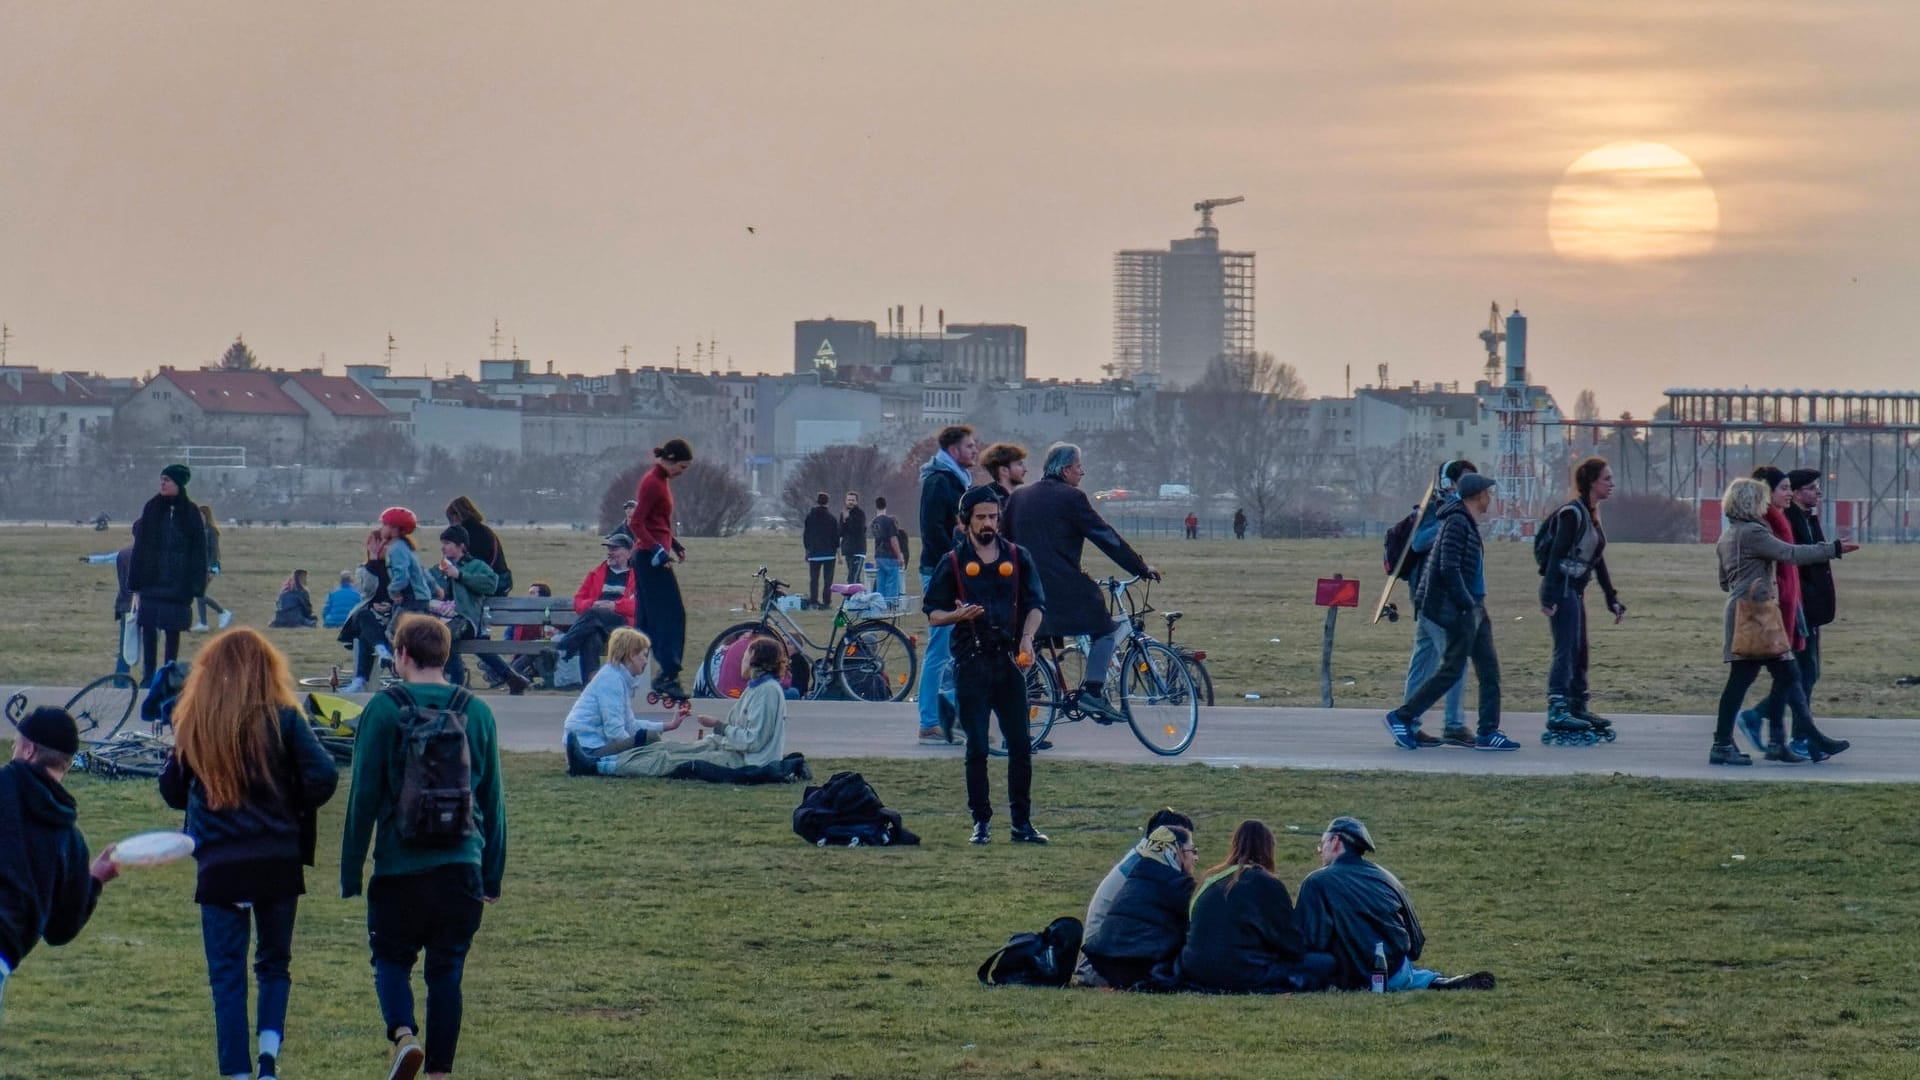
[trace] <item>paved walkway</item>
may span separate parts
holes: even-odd
[[[1199,732],[1192,747],[1177,759],[1152,756],[1125,727],[1076,723],[1056,727],[1044,757],[1129,763],[1200,764],[1229,767],[1271,767],[1522,775],[1607,774],[1726,781],[1920,782],[1920,720],[1836,718],[1820,722],[1828,735],[1853,741],[1852,750],[1820,765],[1784,766],[1759,760],[1749,768],[1712,767],[1705,764],[1713,721],[1699,716],[1616,715],[1617,742],[1581,748],[1544,747],[1537,741],[1545,720],[1540,713],[1509,714],[1506,729],[1525,744],[1520,751],[1497,753],[1449,749],[1402,751],[1391,745],[1378,710],[1236,707],[1203,708]],[[787,746],[817,760],[862,757],[959,757],[959,747],[921,747],[916,740],[912,705],[841,702],[792,702]],[[518,751],[558,751],[569,695],[535,693],[522,697],[487,695],[499,723],[503,748]],[[36,688],[29,693],[34,703],[61,703],[75,692],[70,688]],[[724,715],[725,701],[696,701],[697,711]],[[689,737],[692,724],[668,737]],[[0,698],[19,688],[0,685]]]

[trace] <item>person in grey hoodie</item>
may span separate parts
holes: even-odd
[[[931,581],[935,568],[954,547],[954,533],[959,524],[959,502],[972,483],[970,472],[978,456],[979,444],[971,426],[953,425],[940,430],[937,449],[919,471],[920,486],[919,507],[921,540],[920,571],[923,593]],[[930,627],[918,695],[919,738],[922,743],[943,744],[952,742],[951,732],[957,713],[954,702],[940,693],[942,678],[951,664],[951,626]]]

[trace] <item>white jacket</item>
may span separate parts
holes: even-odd
[[[632,698],[639,680],[624,664],[608,662],[593,676],[569,711],[564,724],[564,735],[574,735],[583,751],[598,750],[615,741],[634,737],[640,732],[664,732],[664,721],[641,719],[632,710]]]

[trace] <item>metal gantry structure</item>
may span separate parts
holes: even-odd
[[[1254,348],[1255,254],[1221,250],[1212,211],[1244,201],[1243,196],[1202,200],[1194,204],[1202,219],[1192,238],[1173,240],[1165,250],[1123,250],[1114,254],[1114,352],[1106,370],[1115,377],[1163,379],[1179,385],[1197,381],[1214,357],[1250,355]]]
[[[1498,332],[1499,310],[1496,304],[1492,309],[1490,328],[1479,335],[1489,350],[1489,369],[1494,367],[1501,341],[1505,347],[1504,375],[1497,396],[1498,439],[1495,471],[1497,512],[1491,523],[1491,535],[1514,538],[1526,535],[1538,519],[1542,463],[1534,445],[1537,406],[1527,382],[1527,319],[1517,308],[1506,316],[1504,333]]]

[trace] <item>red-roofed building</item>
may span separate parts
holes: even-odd
[[[309,457],[324,449],[335,449],[373,431],[394,427],[402,418],[355,380],[344,376],[329,376],[312,369],[282,376],[280,386],[287,396],[301,405],[308,413],[306,433]]]
[[[8,455],[14,460],[76,462],[84,437],[112,419],[114,408],[104,395],[94,393],[84,378],[69,373],[43,372],[34,367],[0,367],[0,455]]]
[[[233,445],[248,447],[248,465],[292,464],[300,462],[306,443],[309,410],[280,387],[285,374],[265,371],[182,370],[165,367],[115,412],[115,422],[150,432],[168,444]]]

